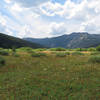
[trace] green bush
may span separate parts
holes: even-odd
[[[0,50],[0,55],[7,56],[10,54],[8,52],[4,50]]]
[[[51,48],[48,50],[52,51],[56,51],[56,48]]]
[[[1,55],[0,57],[0,66],[6,65],[5,64],[5,60]]]
[[[64,48],[56,48],[56,51],[66,51],[66,49]]]
[[[35,51],[46,51],[48,49],[44,48],[38,48],[40,49],[35,49]]]
[[[100,55],[100,52],[96,52],[98,51],[94,52],[91,52],[91,55]]]
[[[91,56],[88,61],[92,63],[100,63],[100,55],[93,55],[95,56]]]
[[[73,52],[72,55],[85,55],[83,53],[76,51],[78,52]]]
[[[92,48],[88,48],[88,51],[96,51],[96,48],[90,47]]]
[[[59,57],[66,57],[66,53],[56,53],[56,56]]]
[[[61,47],[57,48],[50,48],[50,51],[66,51],[66,49],[64,48],[59,48]]]
[[[66,55],[70,55],[70,52],[66,52]]]
[[[34,54],[33,52],[31,56],[34,57],[38,57],[47,56],[46,53],[38,53],[34,52]]]
[[[16,47],[12,47],[12,52],[16,52]]]
[[[87,51],[87,49],[85,48],[76,48],[75,51]]]
[[[100,51],[100,46],[97,46],[96,49],[98,51]]]
[[[3,48],[0,48],[0,50],[3,50]]]
[[[16,57],[20,57],[20,55],[16,53],[14,53],[13,56]]]
[[[29,47],[23,47],[16,50],[20,51],[24,51],[27,52],[32,53],[33,49]]]

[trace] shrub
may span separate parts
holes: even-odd
[[[47,54],[45,53],[39,53],[40,56],[47,56]]]
[[[48,49],[44,48],[38,48],[40,49],[35,49],[35,51],[46,51]]]
[[[79,52],[73,52],[72,55],[85,55],[83,53]]]
[[[75,51],[87,51],[87,49],[85,48],[76,48]]]
[[[56,51],[56,48],[51,48],[48,50],[52,51]]]
[[[100,52],[92,52],[91,55],[99,55],[100,53]]]
[[[59,57],[66,57],[66,53],[56,53],[56,56]]]
[[[23,47],[16,50],[20,51],[24,51],[27,52],[32,53],[33,49],[29,47]]]
[[[56,51],[66,51],[66,49],[64,48],[56,48]]]
[[[81,51],[81,48],[76,48],[75,51]]]
[[[100,63],[100,55],[95,55],[97,56],[92,56],[89,58],[89,62],[94,63]]]
[[[30,56],[35,57],[47,56],[46,53],[34,53],[36,52],[32,53],[33,54]]]
[[[13,56],[16,57],[20,57],[20,55],[16,53],[14,53]]]
[[[1,55],[0,57],[0,66],[6,65],[5,64],[5,60]]]
[[[0,55],[7,56],[10,54],[8,52],[4,50],[0,50]]]
[[[16,47],[12,47],[12,52],[16,52]]]
[[[98,51],[100,51],[100,46],[97,46],[96,49]]]
[[[70,52],[66,52],[66,55],[70,55]]]
[[[66,51],[66,49],[64,48],[59,48],[61,47],[57,48],[50,48],[50,51]]]
[[[88,48],[88,51],[96,51],[96,48],[90,47],[92,48]]]
[[[3,48],[0,48],[0,50],[3,50]]]

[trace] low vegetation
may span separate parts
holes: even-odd
[[[71,53],[70,52],[66,52],[66,55],[70,55]]]
[[[47,56],[46,53],[39,53],[35,52],[30,55],[33,57],[40,57]]]
[[[96,49],[98,51],[100,51],[100,46],[97,46]]]
[[[89,62],[94,63],[100,63],[100,55],[94,55],[89,58]]]
[[[1,55],[0,57],[0,67],[4,65],[5,65],[5,60]]]
[[[13,56],[16,57],[20,57],[20,55],[16,53],[13,53]]]
[[[76,51],[77,52],[73,52],[72,55],[84,55],[82,52]]]
[[[78,51],[75,49],[71,50],[67,49],[64,51],[52,51],[45,49],[47,50],[37,50],[30,48],[20,48],[15,50],[17,51],[15,53],[12,49],[8,50],[2,49],[4,51],[10,51],[8,56],[4,55],[0,56],[0,100],[99,100],[100,98],[100,56],[99,51]],[[28,52],[28,51],[32,51],[33,52]],[[14,54],[16,55],[11,55]]]
[[[56,56],[59,57],[66,57],[67,54],[65,53],[56,53]]]
[[[4,50],[0,50],[0,55],[7,56],[10,54],[8,52]]]
[[[96,48],[90,47],[92,48],[88,48],[88,51],[96,51]]]
[[[91,55],[100,55],[100,52],[96,51],[95,52],[91,52]]]
[[[59,48],[61,47],[57,48],[51,48],[50,51],[66,51],[66,49],[64,48]]]

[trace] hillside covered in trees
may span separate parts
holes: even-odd
[[[42,46],[36,43],[34,43],[24,40],[11,36],[0,33],[0,47],[3,48],[10,48],[14,47],[18,48],[21,47],[25,47],[38,48],[42,48]]]

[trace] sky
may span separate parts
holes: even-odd
[[[59,36],[65,34],[69,34],[73,32],[87,32],[91,34],[100,34],[100,0],[0,0],[0,33],[3,33],[17,37],[23,38],[24,37],[41,38]]]

